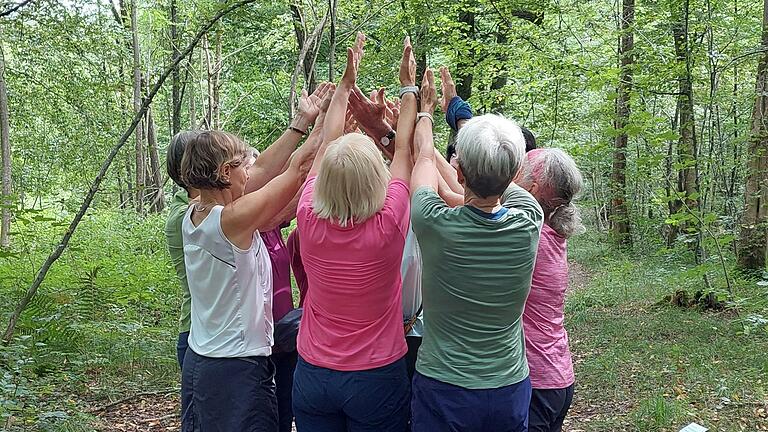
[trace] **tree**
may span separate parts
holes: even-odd
[[[133,67],[133,102],[134,114],[138,113],[142,105],[142,79],[140,59],[140,49],[138,37],[138,25],[137,20],[138,8],[136,0],[131,0],[131,15],[130,24],[132,39]],[[137,213],[144,214],[145,177],[146,173],[143,138],[144,138],[143,122],[140,118],[135,130],[135,152],[136,166],[135,172],[136,176],[135,191],[136,191],[135,204]]]
[[[742,269],[754,271],[765,270],[766,266],[768,250],[768,0],[764,0],[762,31],[762,50],[757,68],[756,93],[752,111],[751,128],[748,149],[747,175],[745,185],[745,205],[741,220],[741,227],[738,263]]]
[[[612,193],[611,210],[612,233],[616,243],[622,246],[631,246],[631,237],[628,207],[626,201],[626,176],[628,135],[626,129],[629,122],[630,108],[630,95],[632,87],[634,57],[633,59],[634,40],[633,36],[634,14],[634,0],[623,0],[620,22],[619,56],[620,66],[619,82],[617,89],[615,126],[617,134],[614,140],[613,162],[611,182]]]
[[[10,198],[11,192],[11,161],[9,113],[8,98],[5,77],[5,57],[2,45],[0,41],[0,146],[2,154],[2,220],[0,228],[0,245],[4,248],[10,246],[10,236],[9,236],[11,217],[11,202]]]

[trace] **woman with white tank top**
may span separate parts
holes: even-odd
[[[187,145],[182,161],[182,176],[185,183],[200,190],[200,199],[189,207],[182,222],[185,264],[191,295],[191,330],[182,372],[182,431],[278,431],[278,425],[274,378],[274,366],[269,358],[273,342],[272,293],[272,275],[269,255],[258,229],[268,227],[298,191],[313,160],[317,147],[317,136],[308,138],[308,143],[294,151],[287,168],[253,193],[244,194],[253,171],[247,146],[234,135],[219,131],[207,131],[200,134]],[[285,133],[300,135],[291,139],[299,140],[301,133],[292,129]]]

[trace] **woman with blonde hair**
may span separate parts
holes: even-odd
[[[400,267],[409,221],[409,183],[411,168],[411,141],[416,115],[415,62],[409,41],[405,43],[400,70],[403,101],[395,140],[393,161],[389,171],[381,154],[371,139],[357,132],[343,135],[348,99],[355,83],[364,37],[360,34],[355,49],[348,50],[347,67],[332,100],[324,127],[324,137],[299,202],[297,217],[303,263],[309,282],[298,340],[299,359],[294,378],[293,402],[297,431],[404,431],[407,426],[410,387],[403,357],[407,350],[403,332]]]
[[[254,162],[246,144],[236,136],[222,131],[205,131],[192,138],[185,148],[181,163],[181,176],[184,184],[200,191],[199,199],[189,206],[182,221],[185,266],[191,298],[191,329],[182,371],[182,431],[278,431],[278,415],[274,381],[275,367],[270,358],[273,343],[272,272],[269,254],[258,232],[274,225],[274,220],[299,190],[317,148],[311,135],[307,144],[295,151],[295,146],[318,115],[319,96],[315,94],[283,135]]]

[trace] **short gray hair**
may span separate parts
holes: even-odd
[[[555,148],[533,150],[527,154],[527,160],[517,180],[518,185],[530,190],[535,182],[537,186],[534,196],[541,206],[548,225],[561,235],[567,238],[573,235],[582,233],[585,229],[582,224],[578,209],[572,202],[584,186],[582,176],[574,160],[563,150]]]
[[[460,130],[456,139],[456,147],[457,159],[465,179],[466,185],[472,192],[483,198],[502,195],[520,169],[525,153],[525,140],[520,127],[513,121],[497,115],[490,114],[472,118]]]

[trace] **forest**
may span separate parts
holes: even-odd
[[[586,184],[578,203],[588,231],[570,243],[571,285],[564,312],[576,369],[576,393],[565,431],[677,431],[693,421],[715,431],[768,431],[768,101],[768,0],[461,0],[446,2],[411,0],[0,0],[0,139],[2,158],[0,249],[0,429],[25,431],[178,430],[179,369],[175,357],[180,291],[162,233],[168,205],[177,189],[165,171],[165,155],[172,135],[187,129],[223,129],[262,151],[279,136],[295,114],[302,89],[311,93],[322,81],[337,82],[344,70],[346,50],[360,30],[367,35],[366,54],[356,83],[366,94],[383,85],[389,99],[397,96],[402,38],[411,36],[419,81],[426,68],[450,67],[460,96],[478,113],[501,113],[533,131],[540,147],[559,147],[574,157]],[[435,113],[435,144],[444,150],[452,136],[441,113]]]

